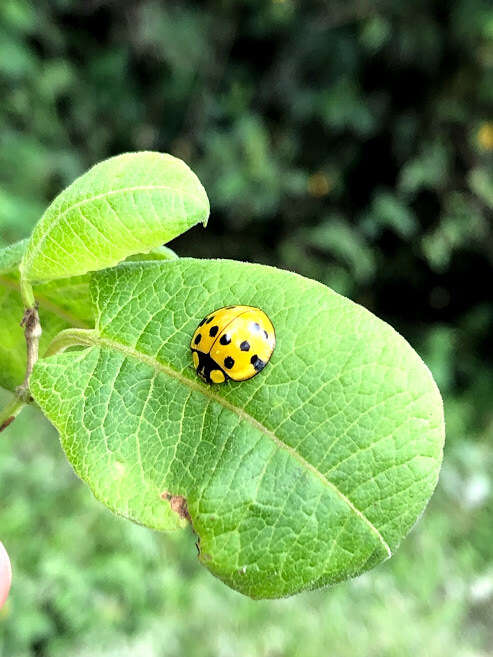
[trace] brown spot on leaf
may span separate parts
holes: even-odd
[[[169,501],[170,505],[172,511],[178,514],[180,518],[185,519],[191,522],[191,519],[188,511],[186,498],[178,495],[176,497],[167,491],[165,491],[160,495],[161,499]]]

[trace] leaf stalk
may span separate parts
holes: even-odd
[[[64,351],[68,348],[75,346],[91,346],[96,344],[96,331],[92,329],[86,329],[70,328],[60,332],[55,336],[46,350],[45,357],[48,357]]]
[[[21,269],[20,286],[20,291],[22,300],[26,309],[32,308],[36,305],[33,289],[30,281],[26,280],[22,274],[22,270]]]

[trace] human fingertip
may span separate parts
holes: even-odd
[[[1,541],[0,544],[0,608],[3,606],[8,596],[10,589],[12,576],[11,563],[7,552]]]

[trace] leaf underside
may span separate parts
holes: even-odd
[[[28,243],[21,265],[21,276],[28,281],[45,281],[79,275],[116,264],[133,254],[144,253],[172,239],[200,222],[205,223],[209,215],[209,204],[206,193],[197,177],[184,162],[170,155],[153,152],[139,152],[119,155],[99,163],[75,181],[54,200],[36,226]]]
[[[442,456],[444,430],[441,398],[428,370],[413,349],[392,328],[361,307],[320,284],[288,272],[237,262],[182,259],[166,263],[132,263],[92,275],[92,290],[97,316],[92,346],[38,361],[30,383],[35,400],[60,432],[62,444],[76,472],[110,509],[155,529],[175,529],[185,524],[177,500],[185,499],[190,520],[198,538],[202,563],[231,587],[255,598],[278,597],[339,581],[362,572],[390,556],[422,512],[436,484]],[[192,367],[188,343],[200,319],[215,308],[232,304],[259,305],[274,322],[278,344],[269,364],[261,374],[246,382],[208,386],[197,379]]]

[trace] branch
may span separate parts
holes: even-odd
[[[39,343],[42,332],[38,310],[38,304],[33,301],[32,305],[26,309],[20,325],[24,328],[27,355],[26,370],[24,381],[16,390],[15,395],[3,410],[0,410],[0,433],[9,426],[24,407],[28,403],[32,400],[29,389],[29,381],[33,368],[39,357]],[[26,296],[29,300],[32,296],[32,289],[28,285],[31,294]]]
[[[19,387],[17,392],[20,397],[24,394],[28,396],[29,390],[29,379],[33,369],[34,365],[37,361],[39,356],[39,342],[42,332],[38,310],[38,305],[36,302],[34,306],[26,309],[20,326],[25,328],[24,332],[26,343],[27,355],[26,372],[23,384]],[[30,399],[25,400],[29,401]]]

